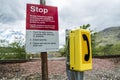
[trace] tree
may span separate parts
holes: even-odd
[[[65,44],[63,48],[60,48],[59,52],[61,53],[61,56],[65,56],[65,50],[66,46]]]
[[[88,29],[90,26],[90,24],[86,24],[88,25],[83,25],[79,27],[82,29]]]

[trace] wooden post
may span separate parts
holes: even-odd
[[[47,52],[41,52],[41,59],[42,71],[42,80],[48,80],[48,69],[47,56]]]
[[[42,80],[48,80],[48,69],[47,56],[47,52],[41,52],[41,63],[42,67],[41,65],[42,69]],[[45,0],[40,0],[40,4],[45,5]]]

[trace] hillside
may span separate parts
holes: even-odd
[[[98,33],[96,36],[96,40],[95,40],[97,44],[97,46],[105,46],[107,44],[115,44],[120,43],[120,26],[116,27],[113,27],[107,28],[99,32]]]

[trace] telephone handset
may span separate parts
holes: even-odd
[[[82,36],[85,42],[86,40],[87,44],[88,53],[86,53],[84,58],[86,62],[87,61],[88,61],[90,57],[90,50],[89,41],[86,35],[84,33]]]

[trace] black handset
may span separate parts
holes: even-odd
[[[90,50],[89,41],[86,35],[87,34],[83,34],[82,36],[83,38],[87,43],[88,53],[86,53],[84,59],[86,60],[84,61],[88,61],[90,57]]]

